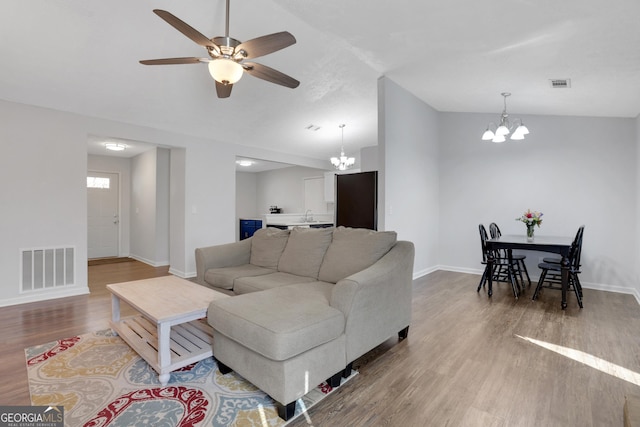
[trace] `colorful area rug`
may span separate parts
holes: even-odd
[[[70,427],[85,426],[168,426],[285,426],[285,422],[278,416],[272,399],[236,374],[221,375],[212,357],[172,373],[169,383],[164,387],[160,386],[157,373],[120,338],[109,329],[32,347],[25,350],[32,405],[64,405],[65,425]],[[299,416],[334,390],[324,382],[298,401],[295,418]],[[355,371],[343,383],[357,375]]]

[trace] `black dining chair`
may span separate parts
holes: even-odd
[[[578,301],[579,307],[583,308],[582,296],[583,297],[582,287],[578,276],[581,272],[581,255],[584,230],[584,224],[579,228],[573,241],[568,255],[569,267],[569,281],[568,286],[573,289]],[[555,258],[544,258],[553,262],[544,262],[537,264],[542,272],[532,299],[536,299],[541,288],[557,289],[561,289],[561,270],[562,272],[561,259],[559,261]]]
[[[486,266],[477,289],[477,293],[485,284],[489,277],[491,277],[492,281],[501,282],[506,282],[511,284],[514,295],[517,298],[519,294],[520,285],[518,284],[513,265],[515,261],[510,265],[508,259],[500,256],[499,250],[492,253],[494,259],[493,266],[493,271],[489,271],[489,266],[487,262],[488,252],[486,241],[490,238],[483,224],[479,224],[479,231],[481,243],[482,255],[482,264]]]
[[[526,255],[520,254],[512,254],[513,266],[515,271],[520,278],[520,282],[524,284],[523,271],[526,277],[528,285],[531,286],[531,282],[526,265],[524,261],[526,259]],[[501,237],[501,231],[496,223],[491,223],[489,227],[489,231],[491,238]],[[504,258],[508,259],[508,255],[506,250],[500,250],[500,256]]]

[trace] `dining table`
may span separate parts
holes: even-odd
[[[567,307],[566,297],[569,281],[569,267],[570,269],[569,254],[574,238],[563,236],[541,236],[535,235],[532,239],[524,235],[503,235],[499,237],[492,238],[486,241],[487,259],[487,271],[492,272],[495,260],[494,255],[495,251],[502,249],[506,250],[509,261],[508,265],[512,265],[512,249],[521,250],[545,252],[558,254],[562,257],[561,262],[561,306],[563,310]],[[488,296],[492,297],[492,278],[493,274],[488,274]],[[510,274],[511,280],[514,280],[514,276]],[[518,298],[518,292],[515,297]]]

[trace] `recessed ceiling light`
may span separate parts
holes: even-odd
[[[253,162],[249,160],[237,160],[236,163],[241,166],[243,167],[247,167],[251,166],[254,162]]]
[[[120,143],[105,143],[105,148],[112,151],[122,151],[126,149],[127,147],[127,145]]]

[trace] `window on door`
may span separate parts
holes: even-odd
[[[110,178],[106,177],[93,177],[89,176],[88,178],[87,176],[87,188],[105,189],[109,189],[110,187]]]

